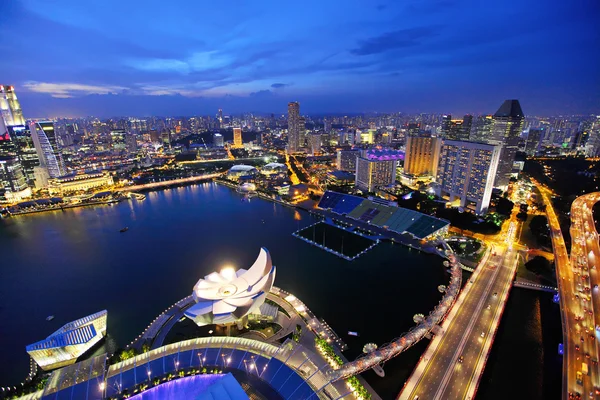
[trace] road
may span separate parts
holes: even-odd
[[[598,341],[600,337],[600,295],[598,287],[599,279],[596,265],[600,259],[600,248],[592,210],[595,203],[600,200],[600,193],[591,193],[578,198],[572,203],[571,212],[571,225],[570,232],[572,240],[570,260],[571,269],[568,275],[561,277],[563,285],[568,287],[571,297],[567,299],[569,317],[576,321],[570,326],[569,345],[578,345],[580,349],[570,352],[569,363],[567,370],[568,380],[568,392],[580,392],[583,397],[600,398],[600,376],[598,366]],[[589,371],[586,375],[581,363],[586,363]],[[577,372],[581,373],[581,379],[577,379]],[[572,381],[574,372],[576,378]]]
[[[516,270],[517,260],[517,251],[512,249],[507,245],[497,245],[493,247],[494,254],[490,255],[476,271],[466,285],[455,307],[442,326],[443,334],[434,338],[430,346],[423,356],[399,397],[403,400],[424,399],[469,399],[473,398],[493,341]]]

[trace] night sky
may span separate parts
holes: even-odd
[[[285,113],[288,101],[300,101],[302,113],[410,112],[471,113],[493,113],[505,99],[519,98],[526,116],[600,112],[600,3],[596,0],[516,0],[486,1],[464,0],[328,1],[324,0],[280,1],[83,0],[0,0],[0,82],[15,86],[26,117],[60,116],[185,115],[214,115],[219,107],[226,113],[257,112]]]

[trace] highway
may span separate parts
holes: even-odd
[[[598,272],[596,266],[600,257],[600,248],[592,210],[595,203],[600,200],[600,193],[591,193],[578,198],[572,203],[571,212],[571,225],[570,232],[572,240],[570,261],[571,269],[569,274],[565,277],[561,277],[564,286],[568,286],[571,296],[567,301],[569,317],[576,321],[570,326],[570,344],[580,347],[571,352],[569,359],[572,364],[567,367],[568,383],[568,393],[581,393],[583,398],[600,398],[600,372],[598,366],[598,341],[600,337],[600,295],[598,287],[599,281]],[[584,362],[587,366],[588,371],[586,374]],[[574,372],[575,377],[572,381]]]
[[[594,307],[589,298],[591,290],[586,292],[585,287],[590,285],[592,279],[597,279],[595,263],[598,246],[598,238],[591,213],[591,207],[596,200],[600,198],[600,194],[596,193],[580,197],[573,202],[571,212],[571,229],[572,245],[571,258],[569,258],[558,220],[551,201],[552,191],[538,184],[538,188],[546,205],[546,210],[555,259],[563,332],[563,399],[574,399],[583,398],[600,399],[598,366],[591,361],[598,358],[598,331],[594,331]],[[578,373],[582,372],[583,362],[590,368],[589,375],[582,375],[578,380]],[[589,271],[594,272],[594,278],[583,278]],[[596,289],[592,295],[596,302],[599,293]]]
[[[473,399],[490,350],[495,332],[498,326],[517,266],[517,252],[505,245],[498,245],[494,247],[495,254],[489,256],[476,271],[468,282],[452,311],[442,326],[443,333],[435,337],[414,371],[398,398],[404,400],[425,399]]]

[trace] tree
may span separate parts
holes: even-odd
[[[544,257],[540,256],[536,256],[524,265],[527,269],[539,275],[548,275],[553,273],[552,267],[549,261]]]
[[[523,212],[519,212],[516,217],[521,221],[526,221],[528,216],[527,213]]]

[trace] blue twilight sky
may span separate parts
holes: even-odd
[[[405,112],[493,113],[506,98],[519,98],[525,114],[600,113],[600,3],[596,0],[373,0],[313,0],[291,1],[252,0],[220,1],[196,0],[0,0],[0,82],[16,86],[26,117],[51,116],[181,115],[214,114],[219,107],[226,113],[255,112],[285,112],[288,101],[300,100],[302,113]]]

